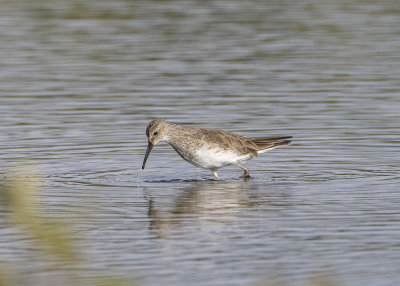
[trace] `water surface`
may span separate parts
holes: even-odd
[[[400,129],[399,97],[400,67],[400,12],[397,1],[121,1],[102,1],[3,1],[0,13],[0,74],[2,81],[0,88],[1,129],[0,138],[1,177],[6,178],[12,167],[29,161],[39,168],[46,180],[40,203],[48,215],[73,221],[72,229],[87,260],[87,268],[137,280],[145,285],[210,285],[249,285],[274,278],[286,285],[305,285],[314,277],[326,274],[340,285],[400,285],[400,235],[399,155]],[[156,116],[187,126],[219,128],[250,136],[293,135],[295,144],[275,150],[247,163],[253,177],[249,182],[240,181],[241,169],[228,167],[219,171],[220,181],[214,182],[209,171],[196,168],[183,161],[167,144],[156,145],[144,171],[140,170],[146,146],[145,127]],[[33,254],[29,240],[17,229],[5,223],[6,212],[1,211],[0,260],[12,264],[39,286],[52,277],[45,262]]]

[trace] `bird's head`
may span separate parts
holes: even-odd
[[[152,149],[157,143],[161,141],[165,141],[166,137],[166,132],[167,124],[165,120],[161,119],[155,119],[149,123],[146,130],[146,134],[148,139],[148,144],[147,148],[142,167],[142,169],[144,169],[148,157]]]

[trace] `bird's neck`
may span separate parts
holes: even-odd
[[[173,146],[177,143],[175,142],[182,140],[182,136],[183,138],[187,132],[188,129],[173,123],[167,122],[167,128],[165,136],[165,141],[171,145]]]

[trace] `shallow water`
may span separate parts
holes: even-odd
[[[397,1],[223,1],[112,1],[64,1],[4,2],[0,11],[0,75],[2,79],[0,90],[1,129],[0,138],[1,177],[6,178],[12,167],[30,161],[42,171],[46,184],[40,202],[48,215],[71,220],[89,268],[139,280],[146,285],[222,285],[246,285],[274,279],[286,285],[305,285],[314,277],[325,274],[341,285],[400,285],[400,196],[399,192],[400,92],[400,11]],[[167,144],[161,144],[153,149],[144,171],[140,170],[146,146],[145,127],[154,117],[162,117],[186,126],[220,128],[251,136],[294,135],[293,145],[275,150],[247,163],[253,177],[248,183],[238,179],[242,171],[233,166],[219,170],[220,181],[214,182],[209,171],[196,168],[183,161]],[[13,227],[2,222],[7,213],[2,211],[0,225],[0,260],[12,263],[39,282],[51,275],[42,263],[26,263],[31,257],[29,242]]]

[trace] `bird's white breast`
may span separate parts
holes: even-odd
[[[208,169],[216,169],[230,164],[234,162],[247,160],[251,157],[247,155],[239,155],[234,151],[230,150],[226,150],[218,148],[210,148],[204,147],[197,150],[192,158],[192,162],[191,163],[197,166]]]

